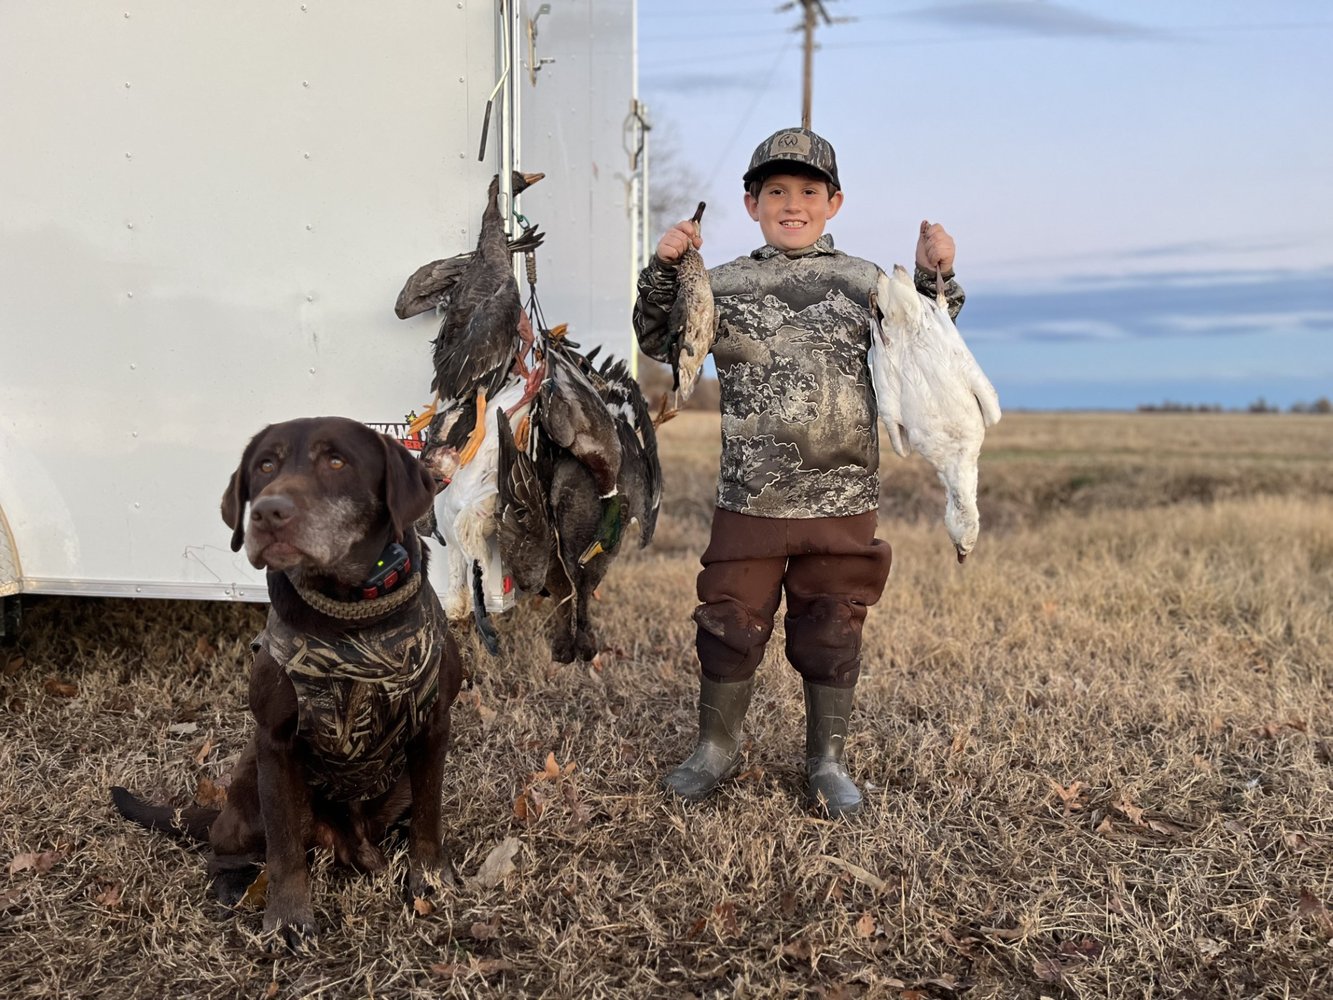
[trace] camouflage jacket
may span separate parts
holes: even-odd
[[[871,321],[868,302],[880,269],[873,263],[836,250],[828,234],[803,251],[786,253],[770,245],[708,271],[717,313],[718,331],[712,351],[720,383],[722,450],[717,506],[738,513],[777,518],[802,518],[857,515],[879,507],[877,410],[867,360]],[[633,324],[643,352],[660,361],[666,361],[669,312],[676,293],[676,270],[654,258],[639,276]],[[953,317],[963,305],[964,293],[950,274],[944,288]],[[914,281],[921,292],[935,295],[935,275],[917,268]]]
[[[437,697],[440,665],[447,623],[433,590],[424,597],[415,599],[385,622],[352,628],[329,638],[295,630],[270,610],[265,628],[252,645],[263,645],[284,670],[296,689],[299,714],[298,731],[313,751],[305,761],[312,783],[331,799],[343,801],[371,799],[390,789],[404,771],[406,746],[420,728]]]

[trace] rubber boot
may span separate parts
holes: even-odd
[[[844,748],[854,693],[854,688],[839,688],[804,683],[807,722],[806,755],[808,786],[806,803],[832,818],[855,815],[862,807],[862,796],[843,763]]]
[[[753,678],[741,682],[721,683],[702,678],[700,689],[698,742],[692,754],[662,780],[664,787],[686,801],[699,801],[711,794],[719,784],[736,773],[741,763],[741,743],[744,718],[748,709],[754,684]]]

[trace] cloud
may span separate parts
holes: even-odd
[[[972,288],[960,325],[969,340],[1035,340],[1084,341],[1147,338],[1207,337],[1333,333],[1333,268],[1304,271],[1182,271],[1126,276],[1115,279],[1070,280],[1056,285],[1013,288]]]
[[[1105,18],[1075,10],[1057,3],[1040,0],[971,0],[971,2],[944,3],[903,12],[906,16],[957,26],[977,26],[1045,37],[1087,37],[1122,40],[1151,40],[1171,37],[1169,33],[1153,30],[1128,22]]]

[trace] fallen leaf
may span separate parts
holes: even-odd
[[[1284,842],[1291,850],[1298,852],[1306,850],[1310,846],[1307,839],[1303,834],[1296,832],[1286,834],[1283,838]]]
[[[855,931],[858,937],[863,938],[869,938],[873,936],[877,930],[877,926],[876,922],[871,914],[867,912],[862,914],[855,924]]]
[[[1128,818],[1137,826],[1147,826],[1143,818],[1145,810],[1136,806],[1127,799],[1123,799],[1114,807]]]
[[[197,638],[193,654],[196,659],[208,658],[216,655],[218,649],[206,638],[201,636]]]
[[[27,890],[25,886],[13,886],[8,889],[0,891],[0,913],[3,913],[16,905],[23,897]]]
[[[472,881],[474,885],[484,888],[493,888],[499,885],[505,877],[515,870],[514,859],[521,847],[521,841],[514,836],[504,840],[489,852]]]
[[[1200,936],[1194,940],[1200,952],[1206,959],[1211,960],[1226,950],[1227,945],[1223,942],[1206,937]]]
[[[26,659],[22,654],[14,653],[7,653],[0,667],[0,672],[5,676],[10,677],[14,676],[20,672],[26,664]]]
[[[31,852],[17,855],[12,859],[8,870],[10,875],[27,870],[32,870],[40,875],[48,873],[67,854],[65,850],[57,848],[41,852]]]
[[[728,901],[714,905],[713,914],[717,919],[724,936],[733,938],[739,935],[739,927],[736,915],[736,908],[733,902]]]
[[[119,882],[103,883],[103,891],[94,897],[94,902],[109,909],[117,909],[121,906],[123,885]]]
[[[736,776],[736,780],[741,781],[760,781],[764,778],[765,771],[762,766],[755,764],[741,772]]]
[[[476,921],[469,927],[469,936],[476,940],[482,941],[490,939],[496,936],[499,932],[498,923]]]
[[[227,788],[205,776],[200,778],[197,784],[195,795],[195,800],[197,804],[206,808],[221,808],[227,803]]]
[[[1064,977],[1064,968],[1058,960],[1050,957],[1041,957],[1034,960],[1033,965],[1033,972],[1040,981],[1051,983],[1060,983]]]
[[[563,800],[570,811],[572,821],[575,826],[584,826],[590,821],[590,813],[579,797],[577,788],[574,783],[565,783],[562,787],[561,792]]]
[[[250,907],[261,909],[265,906],[268,880],[268,874],[265,868],[247,888],[239,904],[240,907]]]
[[[194,756],[194,760],[197,766],[202,766],[214,749],[214,742],[210,733],[201,747]]]
[[[811,962],[813,955],[813,947],[807,939],[803,937],[782,944],[782,956],[802,962]]]
[[[545,810],[547,797],[536,788],[529,786],[523,790],[514,802],[513,811],[514,816],[526,826],[536,822]]]
[[[696,919],[687,932],[687,940],[694,940],[706,929],[708,922],[708,917],[705,915]]]
[[[795,893],[789,891],[785,891],[781,893],[779,904],[782,915],[786,917],[791,917],[796,913],[797,907],[797,899]]]
[[[424,917],[429,916],[435,912],[436,908],[434,903],[430,900],[423,897],[417,896],[413,898],[413,907],[414,913],[418,916]]]
[[[1060,798],[1066,815],[1071,812],[1083,809],[1085,804],[1082,799],[1089,787],[1080,780],[1075,780],[1068,786],[1062,786],[1054,779],[1048,777],[1048,781],[1056,795]]]
[[[75,684],[59,680],[58,678],[48,678],[44,683],[44,688],[48,694],[58,697],[69,698],[75,697],[78,693],[78,689]]]
[[[831,855],[820,855],[819,859],[833,864],[842,868],[859,881],[878,892],[886,892],[890,886],[882,879],[860,866]]]
[[[264,997],[265,995],[266,1000],[270,1000],[278,994],[279,990],[279,984],[275,981],[270,981],[265,991]]]

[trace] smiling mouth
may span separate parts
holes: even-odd
[[[784,220],[781,224],[783,228],[802,228],[805,224],[805,222],[797,220]]]

